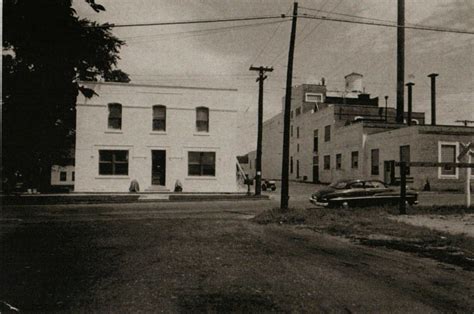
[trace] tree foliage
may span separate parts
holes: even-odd
[[[85,19],[79,18],[72,6],[71,0],[5,0],[3,6],[4,11],[3,46],[3,136],[2,175],[7,177],[19,170],[36,185],[40,183],[35,179],[42,178],[44,183],[49,180],[50,166],[68,156],[74,144],[75,116],[75,102],[79,91],[92,94],[81,86],[79,82],[118,77],[129,81],[128,75],[116,68],[119,57],[119,51],[124,42],[114,36],[109,25],[101,24]],[[95,12],[105,11],[104,7],[93,0],[85,0]]]

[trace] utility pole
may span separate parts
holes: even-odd
[[[283,141],[282,164],[281,202],[280,209],[284,210],[288,209],[289,197],[289,159],[290,137],[289,138],[290,120],[291,103],[292,85],[293,61],[294,55],[295,41],[297,21],[298,3],[295,1],[293,10],[292,25],[289,48],[288,59],[287,74],[286,91],[284,113],[284,124]]]
[[[387,94],[385,97],[385,123],[387,123],[388,119],[387,112],[388,108],[388,104],[387,102],[389,97]]]
[[[405,0],[398,0],[397,38],[397,99],[396,122],[403,125],[404,117],[404,80],[405,46],[405,31],[404,27],[405,21]]]
[[[262,171],[261,167],[262,153],[262,132],[263,110],[263,83],[266,78],[265,72],[272,72],[274,68],[270,67],[262,67],[264,66],[256,67],[252,66],[248,69],[251,71],[259,71],[259,76],[256,80],[259,84],[258,110],[258,128],[257,139],[256,162],[255,190],[255,195],[261,195],[261,183]]]

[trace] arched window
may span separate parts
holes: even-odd
[[[196,130],[199,132],[209,132],[209,109],[205,107],[197,107],[196,110]]]
[[[109,104],[108,105],[108,128],[111,129],[116,129],[120,130],[122,126],[122,105],[117,103],[111,103]]]
[[[157,106],[153,106],[153,131],[166,131],[166,107],[162,105],[155,105]]]

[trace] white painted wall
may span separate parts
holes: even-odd
[[[69,185],[74,185],[73,176],[73,172],[75,171],[75,167],[72,165],[65,166],[53,165],[51,169],[51,185],[56,186],[66,185],[71,186]],[[60,178],[60,173],[62,172],[66,172],[66,181],[61,181]]]
[[[151,186],[151,150],[166,150],[166,188],[173,191],[176,180],[181,180],[185,192],[237,192],[236,173],[236,115],[238,103],[235,90],[220,90],[174,87],[156,87],[115,83],[81,83],[92,88],[99,95],[89,99],[79,96],[77,102],[76,169],[75,192],[91,191],[104,192],[127,192],[132,179],[139,181],[141,192]],[[99,175],[99,149],[124,149],[129,151],[129,174],[125,176],[109,176]],[[188,151],[211,151],[216,153],[216,175],[212,177],[202,177],[188,176]],[[122,104],[122,130],[107,130],[108,109],[107,104],[113,102]],[[167,107],[166,132],[152,132],[152,105],[163,105]],[[195,107],[204,106],[209,108],[209,133],[196,132],[195,122],[196,116]]]

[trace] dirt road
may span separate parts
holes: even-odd
[[[274,225],[262,226],[249,221],[251,215],[269,206],[268,202],[218,202],[210,204],[190,203],[165,205],[137,204],[98,206],[17,207],[4,210],[0,222],[0,268],[2,272],[0,283],[0,299],[24,311],[111,312],[292,312],[401,312],[471,312],[474,308],[473,291],[474,273],[405,253],[378,248],[369,248],[301,228]]]

